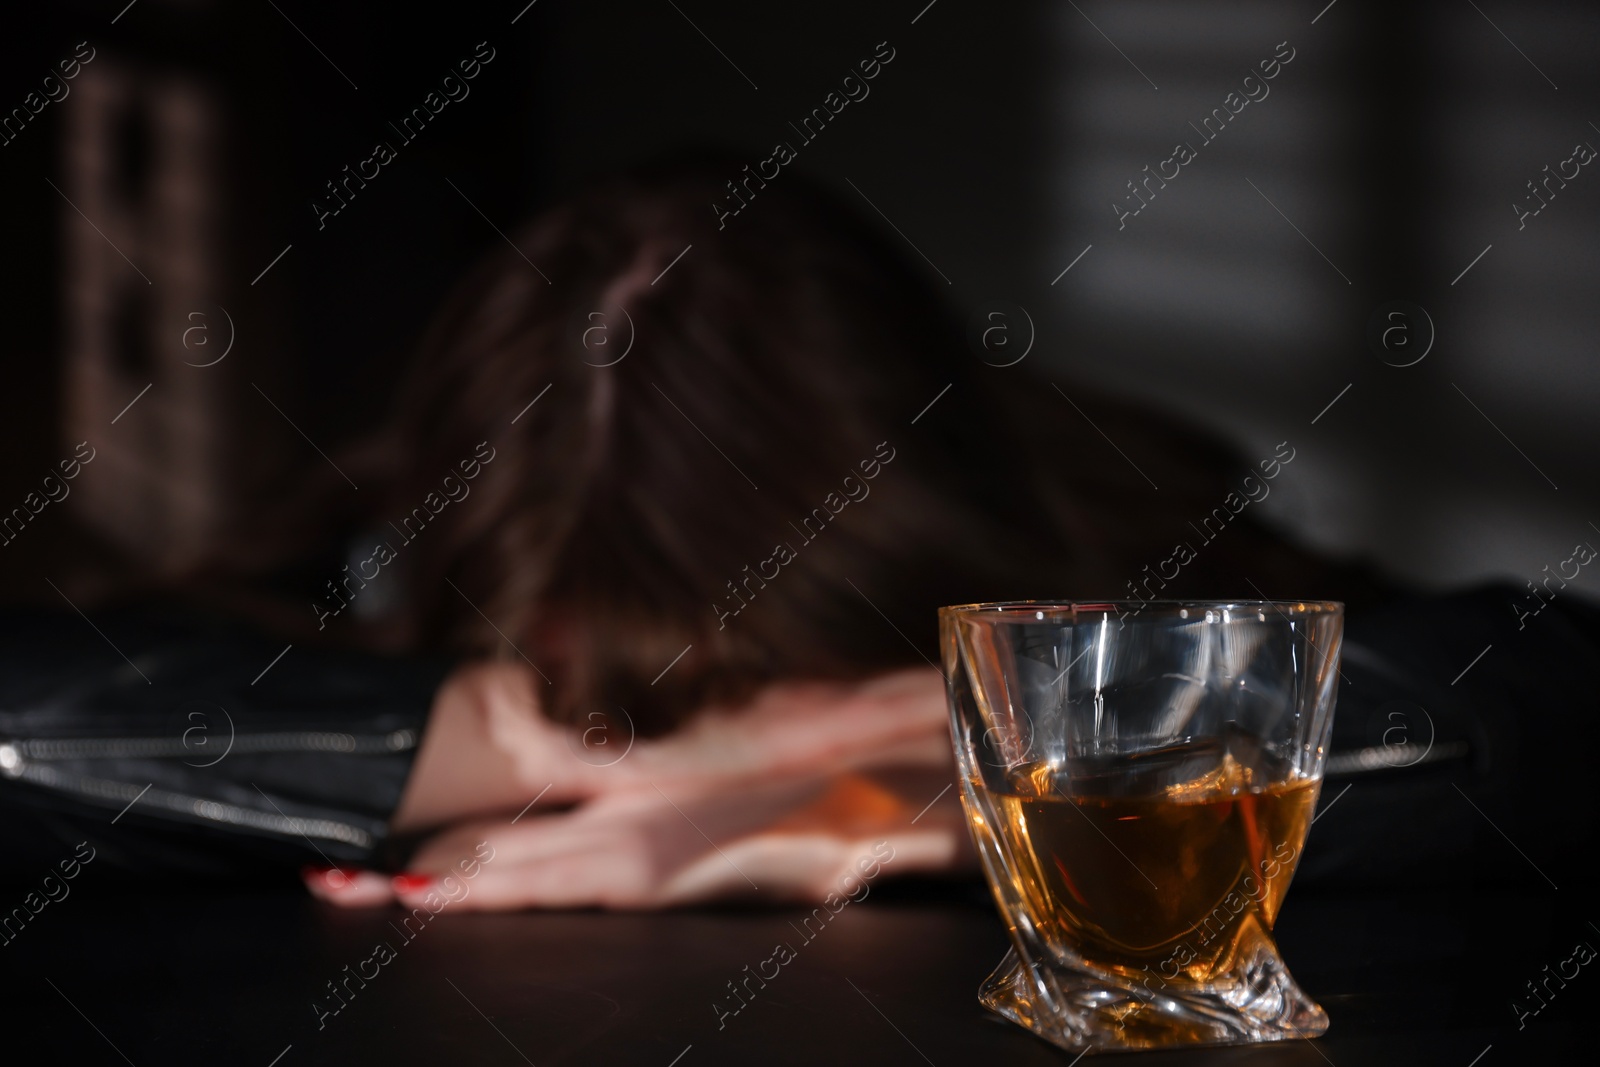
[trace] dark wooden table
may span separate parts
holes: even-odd
[[[448,908],[412,935],[399,929],[400,911],[345,912],[311,901],[292,887],[255,891],[92,883],[89,871],[0,950],[5,1063],[180,1065],[427,1064],[608,1064],[695,1067],[711,1064],[1070,1064],[1074,1058],[981,1011],[974,988],[1005,950],[1005,936],[981,884],[881,886],[806,941],[795,929],[801,912],[721,909],[651,914],[452,914]],[[1143,1055],[1128,1061],[1159,1064],[1438,1065],[1464,1067],[1582,1060],[1569,1056],[1600,987],[1600,964],[1584,968],[1518,1028],[1513,1000],[1532,1007],[1525,982],[1540,980],[1581,941],[1600,946],[1576,895],[1489,891],[1448,896],[1362,897],[1295,890],[1278,927],[1284,954],[1302,984],[1331,1013],[1332,1029],[1319,1042]],[[727,986],[768,957],[781,940],[798,951],[744,1010],[719,1021],[716,1004],[731,1005]],[[352,982],[340,1011],[326,986],[362,969],[375,978]],[[371,963],[378,943],[388,943],[393,959]]]

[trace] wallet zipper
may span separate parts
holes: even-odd
[[[0,741],[0,754],[9,751],[22,759],[39,761],[108,758],[175,758],[196,753],[181,737],[124,737],[119,738],[46,738]],[[357,735],[339,732],[309,731],[250,734],[234,737],[229,752],[253,754],[295,752],[322,752],[338,754],[379,754],[406,751],[416,746],[416,733],[408,728],[379,735]]]
[[[147,807],[208,821],[285,835],[335,841],[369,849],[375,844],[371,833],[360,827],[333,819],[293,817],[199,796],[66,771],[48,765],[51,761],[104,758],[170,758],[193,753],[179,738],[129,738],[8,740],[0,743],[0,775],[96,802],[131,806],[136,801]],[[374,754],[404,751],[416,747],[416,731],[401,729],[377,736],[311,731],[236,736],[231,750],[247,753],[323,752],[342,754]]]
[[[1423,747],[1413,744],[1383,745],[1333,752],[1327,756],[1324,766],[1324,778],[1341,778],[1387,771],[1397,771],[1428,764],[1465,759],[1470,753],[1470,747],[1466,741],[1456,740]],[[1420,755],[1412,755],[1413,750],[1424,748]]]

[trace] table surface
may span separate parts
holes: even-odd
[[[311,900],[291,887],[254,891],[93,883],[84,876],[69,897],[45,906],[0,952],[7,1062],[158,1065],[447,1064],[619,1064],[658,1067],[767,1063],[1068,1065],[1073,1057],[982,1011],[975,988],[1006,949],[1005,934],[981,883],[883,885],[805,939],[797,929],[802,910],[711,909],[650,914],[559,913],[441,914],[407,934],[398,908],[349,913]],[[1518,1027],[1512,1001],[1534,1006],[1525,985],[1569,957],[1578,941],[1600,946],[1600,934],[1570,902],[1529,890],[1374,896],[1296,890],[1279,920],[1279,945],[1300,982],[1331,1014],[1331,1031],[1318,1042],[1142,1054],[1123,1062],[1160,1064],[1441,1065],[1460,1067],[1570,1061],[1586,1002],[1600,992],[1600,974],[1579,973]],[[781,941],[797,954],[739,1013],[719,1021],[715,1004],[731,1004],[726,986],[769,957]],[[374,976],[337,1007],[326,986],[359,968]],[[393,958],[365,964],[383,941]]]

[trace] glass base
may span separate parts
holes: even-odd
[[[1299,988],[1275,952],[1270,950],[1243,958],[1233,972],[1205,986],[1175,990],[1169,987],[1153,993],[1131,986],[1122,986],[1086,973],[1041,963],[1030,970],[1013,947],[979,989],[979,1000],[985,1007],[1057,1045],[1075,1052],[1101,1052],[1211,1045],[1227,1045],[1313,1038],[1327,1031],[1327,1013]]]

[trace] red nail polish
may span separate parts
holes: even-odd
[[[394,876],[391,880],[392,887],[397,894],[405,895],[414,894],[429,889],[435,884],[436,880],[432,875],[404,873]]]
[[[355,871],[347,872],[335,867],[308,866],[303,869],[303,875],[308,879],[317,879],[325,888],[336,891],[348,888],[353,884]]]

